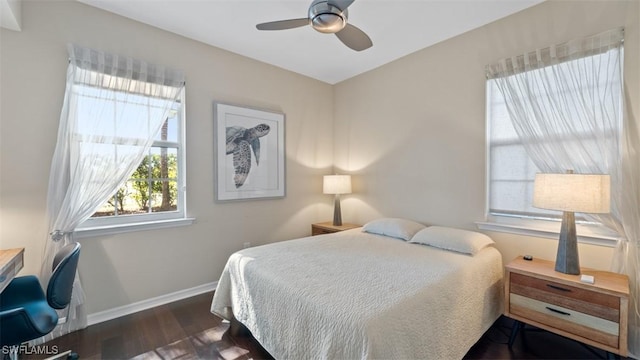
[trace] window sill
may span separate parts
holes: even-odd
[[[111,235],[130,232],[150,230],[154,230],[173,227],[186,226],[193,224],[196,220],[195,218],[179,218],[181,219],[162,220],[125,224],[104,226],[88,227],[77,229],[74,233],[74,238],[79,239],[107,235]]]
[[[519,235],[555,239],[559,239],[559,234],[560,222],[533,220],[512,221],[499,219],[490,219],[483,222],[476,222],[476,226],[481,230],[490,231],[501,232]],[[588,244],[607,247],[615,247],[617,242],[622,238],[610,230],[605,229],[601,226],[592,226],[576,224],[576,228],[578,237],[578,242]]]

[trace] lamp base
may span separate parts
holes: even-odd
[[[567,274],[571,274],[576,275],[580,274],[580,270],[575,222],[575,217],[574,213],[565,211],[563,214],[555,266],[555,271],[561,272]]]
[[[340,202],[340,198],[338,194],[335,195],[334,204],[334,214],[333,223],[331,223],[335,226],[342,226],[341,209]]]

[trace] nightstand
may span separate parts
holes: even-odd
[[[594,285],[580,282],[580,275],[570,275],[554,271],[554,262],[538,259],[527,261],[519,256],[506,266],[505,291],[505,315],[515,320],[509,342],[510,348],[518,332],[525,323],[607,351],[609,353],[627,356],[627,332],[629,293],[628,276],[604,271],[581,268],[581,274],[590,275],[595,278]]]
[[[312,236],[324,234],[328,234],[338,232],[355,228],[361,227],[361,225],[352,224],[346,223],[341,224],[343,225],[337,226],[332,224],[332,220],[328,222],[316,223],[311,225],[312,231]]]

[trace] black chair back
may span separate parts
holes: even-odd
[[[72,292],[73,284],[76,273],[81,247],[79,243],[72,243],[65,246],[58,252],[54,258],[52,269],[52,274],[47,287],[47,301],[52,308],[59,309],[64,309],[70,303]]]

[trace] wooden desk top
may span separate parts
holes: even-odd
[[[8,265],[10,261],[17,257],[19,254],[24,252],[24,248],[16,248],[12,249],[0,250],[0,271],[1,273],[4,268],[4,267]]]
[[[0,293],[5,288],[23,267],[23,260],[24,248],[15,248],[13,249],[0,250]]]

